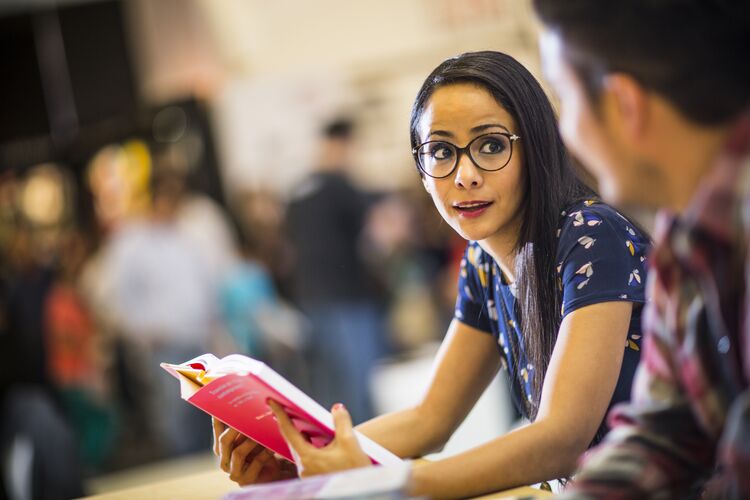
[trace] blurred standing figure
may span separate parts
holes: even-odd
[[[44,305],[53,281],[53,270],[36,255],[32,230],[27,225],[18,224],[10,239],[12,245],[0,258],[0,343],[3,361],[0,367],[0,500],[30,498],[59,499],[76,498],[83,495],[82,471],[73,430],[68,423],[60,406],[48,373],[48,360],[44,339]]]
[[[292,297],[309,317],[313,328],[310,350],[312,370],[312,394],[324,406],[340,401],[345,402],[355,421],[362,421],[373,416],[368,383],[370,369],[383,350],[376,287],[362,259],[359,247],[360,235],[369,203],[368,196],[353,186],[346,176],[352,150],[353,123],[345,120],[338,120],[328,125],[323,132],[318,169],[295,191],[287,213],[287,228],[294,255],[292,274]]]
[[[48,374],[76,434],[83,463],[91,473],[100,470],[112,452],[117,435],[117,425],[109,375],[111,344],[96,322],[91,307],[81,289],[80,273],[93,251],[95,243],[92,235],[81,228],[72,228],[63,233],[60,245],[58,271],[44,304],[44,342],[47,354],[47,366]]]
[[[150,422],[164,453],[171,456],[199,450],[206,447],[206,440],[196,430],[208,424],[204,414],[183,402],[173,381],[159,367],[160,362],[183,362],[208,350],[212,332],[216,325],[216,284],[206,260],[191,238],[179,226],[180,209],[185,198],[185,179],[180,173],[166,169],[156,173],[153,180],[153,203],[150,218],[126,223],[113,235],[105,255],[105,265],[112,280],[112,308],[117,331],[121,334],[128,354],[129,374],[142,377],[148,393],[145,402]]]
[[[273,269],[280,270],[286,258],[288,246],[281,232],[283,213],[281,202],[274,193],[263,190],[241,193],[234,204],[239,225],[238,232],[240,246],[236,263],[220,285],[219,308],[224,326],[231,336],[236,350],[244,354],[248,354],[267,363],[297,386],[309,391],[309,370],[304,358],[306,345],[307,324],[302,315],[285,301],[274,280]]]

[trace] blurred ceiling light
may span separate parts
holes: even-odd
[[[21,191],[20,200],[21,211],[30,222],[38,226],[52,226],[58,224],[63,220],[66,210],[65,180],[59,168],[52,164],[45,164],[34,168],[29,174]]]

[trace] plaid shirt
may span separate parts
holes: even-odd
[[[649,302],[644,320],[645,339],[641,363],[635,378],[631,402],[614,408],[608,421],[613,429],[603,443],[585,456],[575,484],[562,496],[572,498],[689,498],[703,493],[705,497],[750,498],[750,316],[750,296],[747,275],[750,254],[747,249],[750,241],[750,113],[737,122],[724,149],[701,184],[687,210],[679,217],[665,213],[659,215],[649,277]]]

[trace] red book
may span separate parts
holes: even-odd
[[[265,364],[249,357],[236,354],[219,359],[212,354],[205,354],[179,365],[161,363],[162,367],[180,381],[181,397],[193,405],[276,453],[293,462],[293,457],[279,429],[274,416],[267,404],[268,400],[274,400],[283,407],[297,428],[314,446],[323,447],[334,438],[334,427],[332,414]],[[359,443],[374,464],[395,465],[402,463],[400,458],[360,433],[355,431]]]

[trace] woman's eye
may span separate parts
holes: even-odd
[[[435,145],[431,150],[431,157],[436,160],[444,160],[448,159],[452,157],[452,152],[451,148],[450,148],[445,145]]]
[[[505,150],[506,146],[502,142],[495,139],[488,139],[482,143],[478,151],[483,154],[497,154],[501,153]]]

